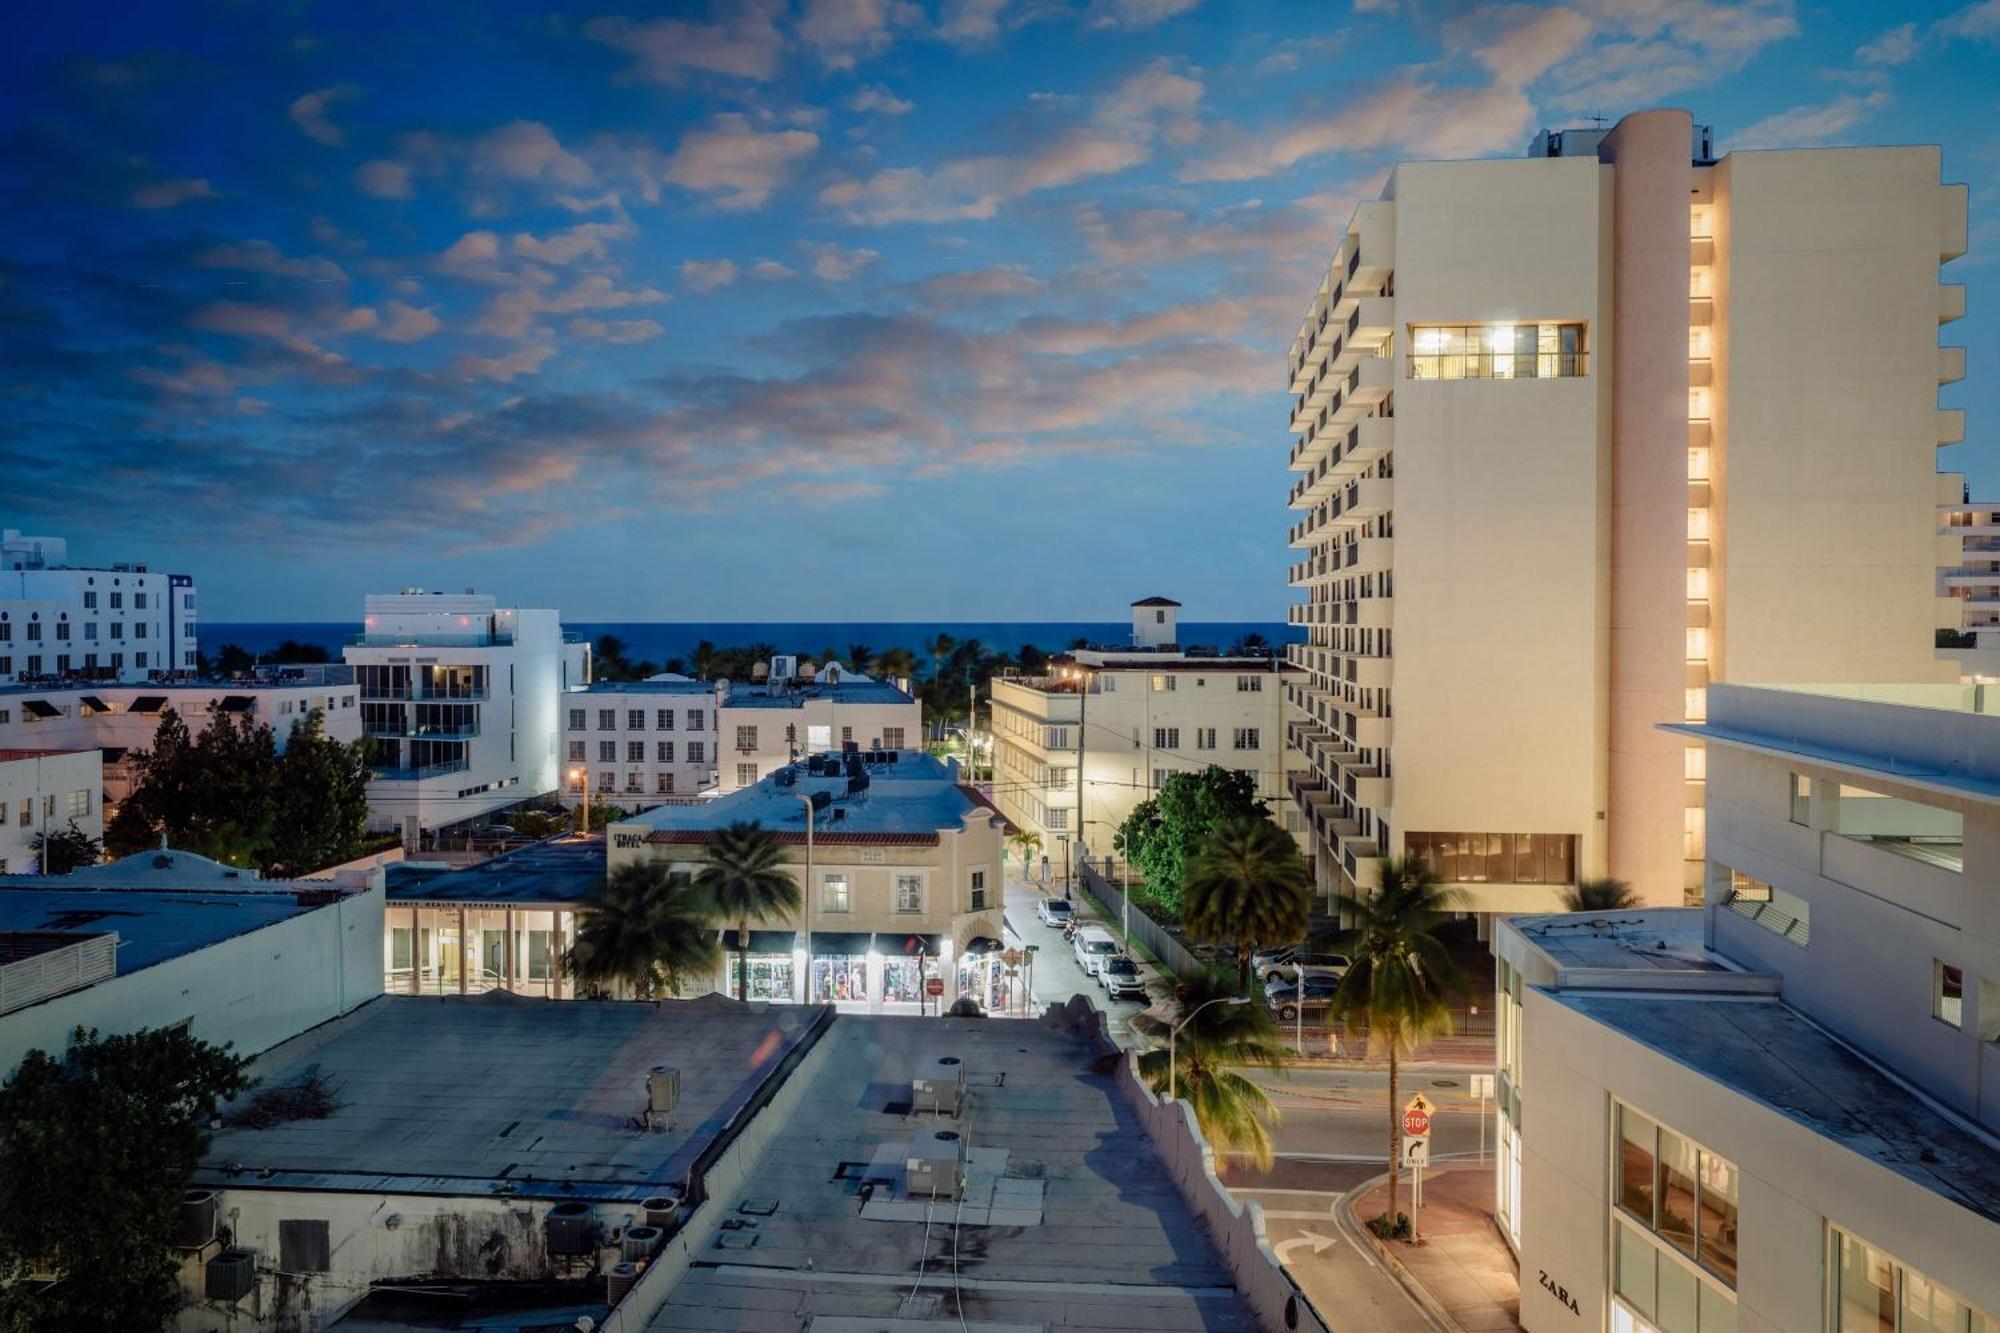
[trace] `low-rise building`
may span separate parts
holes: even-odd
[[[749,993],[752,998],[839,1003],[865,1009],[916,1012],[925,999],[970,996],[992,1011],[1020,1007],[1026,994],[1021,975],[1005,960],[1001,869],[1005,819],[977,790],[961,782],[958,765],[909,750],[859,750],[850,758],[817,754],[713,800],[691,805],[662,805],[609,826],[610,868],[645,859],[664,861],[673,871],[697,875],[718,832],[744,821],[771,830],[786,849],[786,868],[799,879],[805,903],[795,919],[749,923]],[[714,985],[735,994],[735,931],[725,929],[726,956]],[[925,982],[939,980],[943,996],[926,997]]]
[[[177,849],[161,848],[57,877],[0,875],[0,1071],[11,1071],[30,1049],[62,1051],[78,1026],[109,1035],[183,1023],[198,1038],[246,1053],[259,1052],[382,994],[379,943],[383,917],[383,882],[380,870],[323,880],[275,881]]]
[[[63,833],[72,827],[94,840],[102,837],[102,755],[97,749],[0,749],[0,875],[40,873],[42,869],[35,842],[38,837]]]
[[[716,720],[724,685],[664,674],[643,681],[597,682],[564,693],[564,800],[570,806],[581,801],[587,786],[591,802],[618,806],[630,812],[694,796],[717,787]]]
[[[813,675],[805,675],[797,658],[774,656],[766,679],[759,683],[723,682],[715,713],[717,786],[725,793],[749,786],[805,755],[856,745],[869,750],[921,747],[923,735],[922,704],[903,688],[828,664]]]
[[[28,536],[12,528],[0,532],[0,684],[62,680],[141,681],[196,671],[198,659],[196,592],[192,576],[151,572],[145,564],[120,563],[105,567],[70,566],[64,538]]]
[[[1582,1327],[1621,1330],[1993,1330],[2000,1322],[2000,919],[2000,721],[1981,686],[1754,687],[1712,684],[1706,721],[1671,728],[1705,751],[1707,826],[1704,906],[1511,918],[1499,928],[1497,1214],[1521,1261],[1521,1323],[1533,1333]]]
[[[1185,649],[1178,644],[1177,602],[1150,597],[1132,604],[1134,648],[1077,649],[1052,659],[1046,675],[995,677],[991,688],[995,802],[1017,826],[1038,836],[1054,867],[1067,867],[1071,848],[1107,854],[1117,829],[1170,773],[1201,771],[1212,765],[1252,774],[1258,794],[1294,834],[1305,828],[1287,782],[1302,761],[1286,744],[1286,723],[1293,719],[1281,681],[1303,674],[1268,653],[1228,655],[1213,650]]]

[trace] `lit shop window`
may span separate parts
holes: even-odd
[[[1581,323],[1544,323],[1434,326],[1416,326],[1411,329],[1410,379],[1426,380],[1558,378],[1579,377],[1587,373],[1585,326]]]

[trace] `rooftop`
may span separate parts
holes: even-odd
[[[570,689],[566,694],[637,694],[660,695],[713,695],[718,687],[717,683],[682,677],[669,679],[651,678],[635,681],[595,681],[585,686]]]
[[[733,1195],[712,1200],[733,1224],[702,1254],[649,1326],[654,1331],[755,1328],[764,1333],[839,1329],[957,1330],[960,1318],[980,1333],[1031,1329],[1249,1332],[1259,1327],[1200,1222],[1186,1206],[1131,1108],[1093,1065],[1094,1052],[1084,1039],[1037,1023],[842,1015],[827,1032],[806,1096]],[[905,1164],[916,1138],[948,1127],[960,1133],[968,1181],[962,1204],[909,1198]],[[962,1059],[969,1101],[955,1121],[909,1114],[910,1080],[947,1054]]]
[[[784,709],[801,708],[808,700],[823,699],[839,704],[914,704],[913,696],[889,682],[861,678],[829,684],[800,680],[782,685],[731,683],[722,703],[723,707]]]
[[[200,1184],[238,1188],[638,1201],[684,1179],[697,1159],[826,1016],[821,1007],[745,1005],[719,996],[664,1002],[564,1002],[528,999],[496,991],[475,997],[385,997],[264,1053],[250,1071],[268,1086],[297,1081],[313,1068],[330,1083],[341,1106],[328,1118],[218,1131],[195,1177]],[[680,1070],[682,1106],[672,1128],[646,1128],[647,1073],[664,1064]]]
[[[649,830],[648,842],[700,842],[728,824],[744,820],[776,831],[790,840],[804,842],[807,815],[799,797],[825,797],[814,819],[814,840],[829,843],[845,840],[935,842],[940,831],[962,829],[966,813],[984,807],[995,821],[1003,818],[980,793],[959,783],[957,763],[906,750],[890,752],[895,762],[866,764],[866,788],[849,793],[854,780],[844,774],[813,776],[805,763],[796,763],[755,784],[698,804],[662,805],[618,821],[620,827],[636,826]]]
[[[0,748],[0,763],[35,760],[70,755],[89,755],[100,753],[95,749],[12,748]]]
[[[210,679],[189,676],[147,681],[91,680],[69,677],[46,680],[41,683],[17,683],[0,686],[0,695],[30,695],[43,698],[82,696],[99,696],[125,703],[130,711],[158,711],[158,706],[143,710],[130,707],[140,699],[150,697],[163,699],[167,695],[205,692],[216,698],[279,690],[318,690],[352,685],[353,669],[342,664],[313,664],[296,668],[293,675]]]
[[[1506,924],[1549,957],[1559,969],[1626,969],[1669,972],[1721,972],[1732,968],[1704,948],[1703,911],[1696,907],[1610,912],[1571,912],[1510,918]]]
[[[465,868],[444,869],[420,864],[393,864],[387,868],[387,898],[393,903],[569,904],[585,897],[602,887],[606,872],[605,838],[601,836],[570,836],[537,842]]]
[[[2000,1143],[1939,1110],[1779,1000],[1666,995],[1655,991],[1633,996],[1563,990],[1551,999],[1624,1035],[1897,1174],[1992,1221],[2000,1221]]]
[[[116,972],[121,975],[176,958],[314,910],[301,904],[295,892],[246,887],[240,891],[134,890],[67,884],[68,877],[0,876],[0,933],[64,932],[79,936],[115,932],[118,936]]]
[[[1180,607],[1182,604],[1172,599],[1156,595],[1134,601],[1130,605],[1134,607]]]

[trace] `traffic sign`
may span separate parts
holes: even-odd
[[[1405,1105],[1402,1122],[1403,1133],[1406,1139],[1426,1139],[1430,1133],[1432,1105],[1420,1092]]]
[[[944,992],[944,983],[942,979],[934,977],[925,980],[925,992],[931,998],[941,997]]]
[[[1495,1076],[1491,1074],[1473,1074],[1470,1079],[1470,1089],[1471,1095],[1483,1099],[1491,1099],[1495,1093]]]
[[[1402,1167],[1407,1168],[1420,1168],[1428,1165],[1429,1152],[1428,1147],[1428,1137],[1408,1137],[1403,1140],[1402,1151]]]

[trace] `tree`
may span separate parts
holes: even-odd
[[[749,923],[786,918],[799,912],[804,897],[797,881],[783,869],[784,846],[773,832],[751,821],[735,821],[718,832],[708,846],[707,863],[695,878],[695,886],[708,896],[722,920],[736,922],[739,962],[738,999],[747,999]]]
[[[874,650],[864,643],[855,642],[850,644],[847,651],[847,662],[856,672],[866,672],[875,660]]]
[[[1042,835],[1026,829],[1019,829],[1008,836],[1008,842],[1022,863],[1025,873],[1031,872],[1034,866],[1035,860],[1043,844]]]
[[[1246,1066],[1281,1068],[1291,1060],[1265,1005],[1223,1003],[1234,994],[1226,973],[1210,971],[1189,976],[1178,991],[1175,1024],[1185,1015],[1193,1016],[1172,1042],[1171,1057],[1166,1038],[1174,1023],[1142,1016],[1132,1024],[1161,1039],[1161,1045],[1139,1056],[1139,1070],[1156,1095],[1165,1096],[1171,1083],[1179,1097],[1188,1102],[1205,1137],[1217,1150],[1245,1155],[1260,1169],[1269,1170],[1275,1158],[1266,1122],[1278,1119],[1277,1109],[1264,1088],[1237,1071]]]
[[[1612,912],[1633,909],[1642,905],[1642,900],[1626,881],[1605,877],[1584,880],[1563,892],[1561,899],[1564,909],[1574,912]]]
[[[211,665],[215,673],[225,676],[245,674],[253,670],[256,664],[256,657],[242,646],[234,643],[226,643],[219,647]]]
[[[1228,651],[1228,655],[1234,657],[1260,656],[1268,654],[1270,647],[1268,639],[1260,632],[1253,631],[1243,635],[1233,642]]]
[[[623,865],[609,875],[600,890],[580,903],[575,942],[565,956],[565,967],[581,985],[600,989],[623,984],[642,997],[674,993],[688,976],[713,967],[720,948],[714,934],[716,920],[712,897],[694,888],[686,876],[670,874],[664,863],[650,860]]]
[[[196,782],[194,815],[188,839],[174,841],[213,859],[236,865],[254,864],[266,846],[277,806],[275,775],[277,760],[275,734],[269,726],[253,724],[245,714],[217,713],[211,708],[212,721],[191,746],[192,768]]]
[[[1227,821],[1248,816],[1269,818],[1268,808],[1255,796],[1255,776],[1211,765],[1200,773],[1177,772],[1166,775],[1157,794],[1138,805],[1119,828],[1112,844],[1144,874],[1147,898],[1172,916],[1181,914],[1183,884],[1188,861]]]
[[[280,878],[293,878],[355,858],[365,842],[369,806],[366,791],[369,775],[366,739],[346,745],[325,735],[321,711],[315,708],[306,718],[293,724],[284,751],[274,761],[273,813],[266,845],[257,852],[257,862],[267,873]]]
[[[1345,1022],[1365,1021],[1369,1050],[1388,1059],[1389,1171],[1388,1207],[1377,1230],[1398,1225],[1397,1191],[1400,1163],[1399,1063],[1432,1039],[1450,1032],[1452,1017],[1447,995],[1456,983],[1456,969],[1435,932],[1457,900],[1457,892],[1443,887],[1430,867],[1418,857],[1384,859],[1376,892],[1369,896],[1339,895],[1335,903],[1357,923],[1339,934],[1334,948],[1350,957],[1350,967],[1333,995],[1332,1012]]]
[[[176,1029],[156,1029],[107,1037],[78,1029],[62,1056],[32,1050],[0,1091],[0,1329],[158,1329],[167,1325],[180,1301],[173,1244],[183,1192],[208,1143],[207,1125],[214,1106],[245,1088],[244,1059]],[[22,1280],[34,1268],[49,1268],[59,1276],[52,1286]]]
[[[76,868],[93,864],[102,859],[102,841],[84,832],[73,817],[62,831],[37,833],[31,842],[31,848],[37,857],[39,872],[44,875],[66,875]]]
[[[917,656],[907,647],[895,646],[884,650],[875,657],[874,664],[878,675],[913,680],[917,673]]]
[[[262,664],[281,665],[324,664],[330,661],[329,653],[323,645],[298,641],[288,638],[279,643],[276,647],[262,654],[259,660]]]
[[[115,855],[127,855],[156,845],[161,834],[177,844],[186,845],[192,835],[195,813],[201,795],[190,733],[177,711],[170,707],[163,711],[150,750],[133,752],[127,759],[134,774],[134,788],[106,831],[106,846]]]
[[[1238,962],[1238,992],[1248,995],[1251,956],[1260,945],[1285,945],[1306,936],[1311,900],[1306,867],[1294,839],[1268,817],[1239,816],[1218,826],[1189,862],[1182,887],[1184,925],[1198,940],[1233,946]]]

